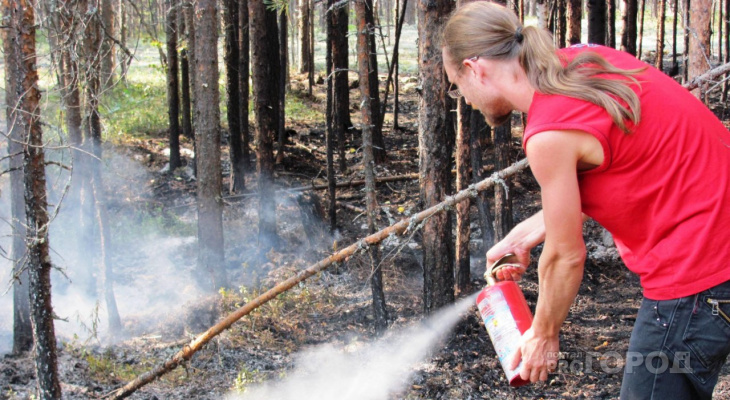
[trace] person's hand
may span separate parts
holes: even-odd
[[[511,245],[502,241],[493,246],[487,253],[487,267],[492,265],[507,254],[515,254],[506,261],[508,265],[497,270],[495,274],[497,280],[500,281],[506,280],[519,281],[521,278],[530,262],[530,254],[529,249],[523,249],[519,247]]]
[[[555,372],[557,367],[559,350],[559,340],[557,336],[553,337],[544,337],[536,334],[532,327],[521,336],[521,344],[515,353],[509,369],[516,369],[521,360],[523,363],[520,372],[520,377],[524,380],[534,383],[540,381],[546,381],[549,373]]]

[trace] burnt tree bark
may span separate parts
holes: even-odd
[[[587,0],[588,18],[588,42],[590,43],[602,45],[606,45],[607,19],[607,15],[606,11],[607,5],[606,0]]]
[[[471,129],[470,146],[471,144],[471,162],[473,181],[478,183],[484,179],[483,164],[483,150],[486,146],[482,145],[483,139],[491,138],[491,129],[487,124],[482,114],[477,110],[472,110],[470,123]],[[495,243],[494,222],[486,192],[480,192],[476,198],[476,203],[479,214],[479,221],[482,234],[482,247],[480,253],[485,254],[488,249]]]
[[[666,7],[666,0],[657,0],[658,14],[659,14],[657,22],[657,41],[656,54],[655,67],[661,71],[663,71],[664,52],[665,27]]]
[[[245,164],[243,158],[243,148],[241,130],[241,89],[239,79],[240,58],[239,49],[239,7],[236,0],[226,0],[224,9],[225,31],[225,45],[224,60],[226,68],[227,115],[229,127],[229,153],[231,165],[230,192],[239,193],[245,189]]]
[[[25,266],[26,248],[25,242],[26,236],[25,224],[26,220],[24,192],[23,155],[23,143],[25,136],[21,120],[22,114],[19,102],[23,79],[20,68],[24,56],[21,47],[24,39],[21,35],[21,19],[19,7],[15,1],[4,0],[2,4],[4,21],[6,28],[2,30],[4,53],[7,137],[8,143],[10,186],[12,242],[11,257],[13,264],[13,353],[18,354],[31,350],[33,345],[33,330],[31,322],[31,314],[28,270]]]
[[[278,238],[276,230],[276,205],[273,184],[274,161],[273,152],[273,142],[276,133],[277,119],[279,115],[278,87],[279,59],[276,11],[268,9],[264,0],[249,0],[250,36],[257,39],[252,43],[253,82],[254,90],[254,111],[256,118],[256,141],[258,184],[258,191],[260,195],[259,214],[259,240],[263,250],[278,244]]]
[[[692,12],[690,12],[689,37],[689,57],[688,80],[705,73],[710,69],[709,59],[710,55],[710,42],[711,38],[710,25],[710,19],[712,7],[712,0],[692,0]],[[702,85],[697,89],[691,92],[698,98],[703,99],[706,85]]]
[[[346,135],[345,134],[352,126],[349,110],[350,105],[349,98],[348,67],[349,68],[348,32],[349,14],[347,5],[342,5],[332,11],[333,25],[334,32],[330,39],[332,50],[332,56],[334,67],[334,128],[337,139],[339,168],[343,175],[347,169],[345,142]]]
[[[224,241],[222,223],[222,197],[220,133],[220,119],[218,82],[219,74],[217,52],[217,9],[215,0],[197,0],[194,7],[195,41],[196,46],[195,51],[195,128],[197,161],[198,243],[199,250],[198,259],[198,268],[209,280],[204,284],[206,290],[213,292],[228,285],[224,261]]]
[[[192,110],[190,76],[190,61],[187,48],[189,46],[189,42],[186,36],[185,44],[180,51],[180,74],[181,92],[182,132],[183,136],[189,139],[194,140],[192,124]],[[186,20],[184,16],[184,12],[179,12],[179,31],[182,33],[186,32]]]
[[[441,49],[438,43],[438,33],[447,16],[453,8],[453,2],[446,0],[438,0],[431,2],[418,2],[419,62],[419,73],[423,89],[419,104],[418,120],[419,124],[419,153],[420,195],[424,209],[442,201],[450,191],[451,170],[450,159],[453,147],[453,126],[445,93],[446,88]],[[424,310],[429,313],[453,301],[454,297],[453,252],[452,232],[450,218],[446,215],[434,215],[423,226]]]
[[[357,19],[357,41],[358,69],[360,77],[361,110],[362,118],[363,162],[366,184],[365,188],[367,209],[368,229],[370,234],[377,232],[376,221],[378,209],[374,168],[375,166],[374,131],[378,121],[374,118],[376,107],[373,100],[379,96],[377,92],[373,93],[373,89],[370,83],[372,68],[371,54],[375,52],[373,37],[373,26],[369,18],[372,18],[372,3],[368,0],[357,0],[355,4]],[[380,333],[387,329],[388,317],[383,289],[382,270],[380,266],[380,256],[378,246],[370,246],[369,251],[371,270],[371,279],[370,277],[376,331]]]
[[[336,182],[334,162],[334,135],[335,123],[333,122],[334,102],[334,86],[332,77],[333,63],[333,51],[334,23],[331,13],[326,19],[326,27],[327,41],[325,62],[326,76],[328,77],[326,83],[326,150],[326,162],[329,202],[328,212],[330,227],[330,233],[335,234],[337,224],[336,213]],[[334,5],[334,0],[328,0],[327,7],[329,9]]]
[[[386,153],[383,135],[381,125],[381,120],[383,117],[380,112],[379,87],[377,58],[376,43],[376,26],[374,16],[373,0],[365,0],[364,16],[369,36],[369,42],[368,46],[372,50],[369,55],[369,73],[367,76],[367,82],[369,89],[373,126],[373,150],[376,163],[384,162],[386,158]],[[361,75],[360,79],[364,79]]]
[[[278,54],[280,67],[278,73],[279,84],[278,87],[278,102],[279,104],[277,122],[278,150],[276,160],[276,164],[283,161],[286,140],[285,123],[285,109],[286,89],[288,78],[288,60],[288,48],[287,44],[288,38],[288,32],[286,11],[282,8],[279,12],[278,32],[279,40]]]
[[[24,193],[27,254],[28,282],[30,297],[30,318],[34,343],[35,369],[39,399],[61,399],[56,349],[56,342],[51,297],[51,267],[48,236],[49,215],[47,211],[45,165],[40,115],[40,94],[36,64],[35,20],[34,9],[26,0],[3,0],[4,46],[12,46],[10,60],[14,65],[8,66],[10,74],[6,75],[7,89],[15,92],[7,95],[14,103],[8,103],[9,121],[15,125],[12,130],[22,135],[22,170],[25,189]]]
[[[168,115],[169,137],[169,145],[170,149],[169,162],[170,171],[173,171],[182,165],[180,155],[180,113],[179,106],[180,102],[179,93],[178,63],[177,50],[177,16],[178,2],[175,0],[165,0],[165,5],[167,9],[166,22],[166,33],[167,75],[166,73],[167,85]],[[102,69],[102,78],[105,72]]]
[[[249,120],[249,83],[250,73],[249,69],[250,61],[249,20],[248,0],[239,0],[239,39],[240,43],[239,64],[239,81],[241,97],[241,118],[242,146],[242,156],[245,170],[250,170],[250,143]]]
[[[568,0],[567,5],[567,45],[577,44],[581,42],[581,38],[582,4],[582,0]]]

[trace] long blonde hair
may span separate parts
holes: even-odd
[[[495,60],[509,60],[517,58],[532,86],[540,93],[554,95],[563,95],[588,101],[605,109],[619,128],[629,134],[628,120],[636,125],[640,122],[641,107],[638,95],[628,86],[632,83],[640,85],[635,76],[646,69],[623,70],[614,66],[597,53],[588,51],[581,53],[564,66],[556,51],[549,33],[539,28],[531,26],[523,27],[514,13],[506,8],[488,1],[475,1],[460,7],[450,18],[444,28],[442,42],[457,70],[461,70],[463,60],[477,56]],[[596,76],[600,74],[614,74],[616,79]]]

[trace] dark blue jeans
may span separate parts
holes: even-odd
[[[631,337],[625,364],[621,393],[621,400],[646,399],[710,399],[720,371],[730,351],[730,280],[719,285],[694,295],[677,299],[662,301],[643,299]]]

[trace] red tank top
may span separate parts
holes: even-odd
[[[645,297],[656,300],[667,300],[692,295],[730,279],[730,133],[710,110],[672,79],[628,54],[601,46],[578,45],[558,51],[567,61],[584,50],[597,52],[614,65],[624,69],[648,67],[638,78],[641,87],[633,86],[641,101],[641,119],[630,135],[624,134],[613,122],[605,110],[589,102],[564,96],[535,93],[529,112],[522,146],[534,135],[549,130],[577,130],[589,133],[598,139],[603,146],[604,162],[598,168],[578,174],[583,212],[597,221],[613,234],[619,253],[629,269],[639,275]]]

